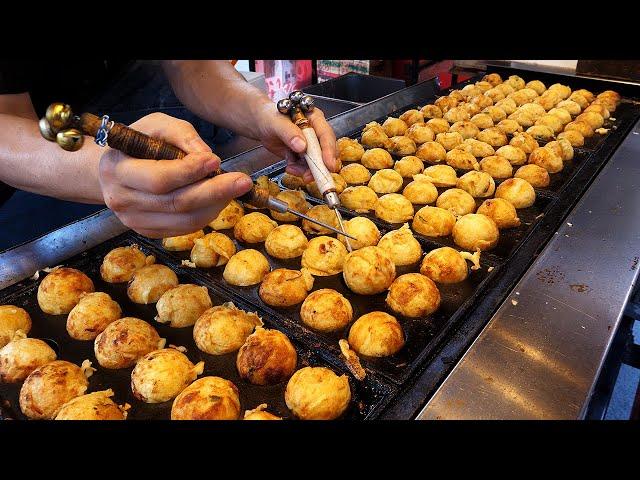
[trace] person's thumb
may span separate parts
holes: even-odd
[[[306,149],[306,141],[302,133],[301,129],[291,122],[289,119],[282,116],[281,118],[277,118],[272,127],[274,134],[286,145],[292,150],[297,153],[303,153]]]

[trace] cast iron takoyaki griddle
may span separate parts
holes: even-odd
[[[293,418],[284,401],[285,382],[272,386],[257,386],[240,379],[235,366],[236,353],[219,356],[209,355],[197,349],[192,336],[193,326],[177,329],[153,320],[157,313],[155,305],[139,305],[130,301],[126,294],[126,284],[109,284],[101,279],[99,269],[103,258],[112,248],[137,243],[146,254],[155,254],[157,263],[167,264],[162,252],[155,251],[153,246],[141,243],[131,232],[127,232],[64,262],[64,266],[76,268],[88,275],[94,282],[96,290],[108,293],[122,308],[123,316],[131,316],[143,319],[155,327],[161,337],[167,339],[166,345],[184,346],[188,349],[185,353],[194,364],[202,360],[205,364],[204,374],[199,377],[214,375],[230,380],[238,387],[242,413],[263,403],[268,404],[268,411],[284,418]],[[169,419],[172,401],[156,404],[147,404],[138,400],[133,396],[130,385],[132,368],[113,370],[103,368],[98,364],[93,351],[94,342],[73,340],[66,331],[66,315],[57,316],[45,314],[38,306],[36,295],[38,286],[47,273],[41,271],[39,280],[26,280],[4,290],[0,296],[0,304],[13,304],[27,310],[32,319],[33,325],[28,337],[45,339],[57,352],[58,358],[80,365],[84,359],[89,359],[97,370],[90,378],[88,393],[111,388],[115,394],[113,398],[119,404],[131,404],[128,419]],[[352,404],[344,415],[345,419],[361,419],[374,417],[380,408],[389,400],[394,389],[370,374],[362,383],[352,377],[343,365],[328,364],[316,351],[318,347],[302,336],[297,338],[286,331],[298,354],[298,368],[305,366],[327,366],[340,374],[348,373],[352,392]],[[18,401],[21,384],[0,384],[0,415],[7,418],[24,419]],[[257,311],[255,307],[237,297],[233,298],[212,283],[207,283],[213,304],[217,306],[232,300],[238,308],[249,311]],[[206,284],[189,269],[173,268],[181,283]],[[270,312],[257,310],[265,324],[265,328],[277,328],[279,321],[273,322]]]

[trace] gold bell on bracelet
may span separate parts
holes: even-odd
[[[82,133],[76,129],[72,128],[70,129],[64,130],[57,133],[56,138],[56,142],[65,150],[73,152],[79,150],[82,146],[84,141],[84,137]]]
[[[47,117],[42,117],[39,121],[39,128],[42,135],[46,139],[50,141],[56,141],[56,131],[52,129],[52,128],[46,118]]]
[[[51,127],[55,131],[60,130],[68,126],[71,120],[72,116],[72,111],[69,105],[57,102],[52,104],[47,108],[46,112],[45,117]]]

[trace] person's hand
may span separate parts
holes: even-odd
[[[265,102],[258,107],[255,117],[258,138],[269,151],[287,160],[287,166],[286,171],[290,174],[303,177],[306,182],[311,182],[313,178],[304,158],[298,155],[306,150],[306,140],[301,130],[291,120],[289,116],[281,114],[277,109],[275,104],[271,102]],[[336,138],[332,128],[327,122],[322,111],[316,107],[311,112],[306,114],[318,137],[322,152],[323,160],[328,169],[333,172],[337,172],[339,165],[337,158],[337,151]]]
[[[219,168],[220,160],[200,137],[190,123],[161,113],[153,113],[132,124],[131,127],[153,137],[163,139],[189,154],[180,160],[161,160],[135,159],[113,149],[108,149],[101,157],[99,164],[99,179],[105,203],[125,225],[143,235],[153,238],[161,238],[191,233],[202,228],[215,218],[230,200],[249,191],[253,184],[250,177],[242,173],[226,173],[213,178],[206,177]]]

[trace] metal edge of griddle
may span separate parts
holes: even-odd
[[[530,267],[506,297],[494,315],[418,415],[417,419],[583,419],[595,384],[620,321],[627,300],[637,280],[639,271],[640,236],[637,232],[640,200],[640,169],[635,160],[640,154],[640,120],[632,129]]]

